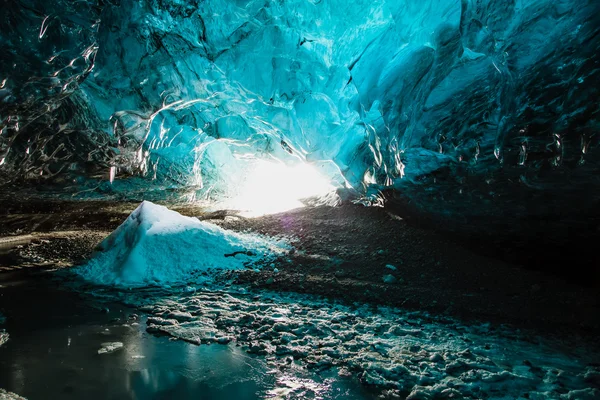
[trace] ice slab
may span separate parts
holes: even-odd
[[[101,344],[101,348],[98,350],[98,354],[103,355],[101,354],[106,354],[114,352],[123,348],[123,343],[121,342],[107,342]]]
[[[88,263],[75,269],[76,273],[86,280],[97,284],[124,287],[136,287],[152,285],[160,286],[192,282],[203,279],[202,275],[211,270],[226,270],[241,269],[265,259],[269,259],[281,252],[287,247],[284,242],[266,238],[256,234],[243,234],[225,230],[213,224],[182,215],[163,206],[144,201],[126,220],[98,246],[98,251]]]

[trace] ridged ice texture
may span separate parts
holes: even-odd
[[[273,157],[283,160],[333,161],[351,186],[359,190],[424,182],[433,185],[446,178],[470,190],[483,182],[516,182],[530,188],[598,185],[598,115],[600,6],[596,0],[318,0],[187,0],[101,0],[84,2],[19,0],[4,4],[1,14],[3,47],[0,62],[0,157],[2,180],[53,176],[61,179],[79,177],[78,185],[92,177],[107,181],[114,173],[117,178],[111,190],[132,190],[130,176],[140,176],[144,187],[190,187],[208,192],[226,191],[246,168],[249,157]]]

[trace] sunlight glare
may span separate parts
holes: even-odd
[[[316,196],[325,195],[336,189],[313,167],[305,163],[294,166],[288,166],[282,163],[263,161],[256,161],[253,168],[242,185],[239,194],[230,204],[230,208],[242,211],[241,215],[247,217],[254,217],[282,212],[304,206],[300,199]]]

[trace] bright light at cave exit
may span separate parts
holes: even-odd
[[[312,166],[304,163],[294,166],[288,166],[282,163],[273,162],[260,160],[253,164],[253,168],[249,173],[239,192],[238,196],[231,202],[230,207],[243,211],[241,215],[248,217],[254,217],[282,212],[305,206],[300,200],[311,197],[325,195],[335,190],[334,186]]]

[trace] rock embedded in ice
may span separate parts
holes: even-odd
[[[97,351],[99,355],[106,354],[114,352],[123,348],[123,343],[121,342],[107,342],[101,344],[101,348]]]
[[[225,230],[213,224],[182,215],[163,206],[144,201],[126,220],[98,246],[98,250],[87,264],[75,269],[75,272],[86,280],[97,284],[124,287],[138,287],[152,285],[164,286],[199,280],[199,275],[210,270],[221,270],[244,269],[244,264],[267,260],[279,253],[288,250],[283,242],[265,238],[256,234],[234,232]],[[234,253],[238,254],[234,257],[226,257]]]

